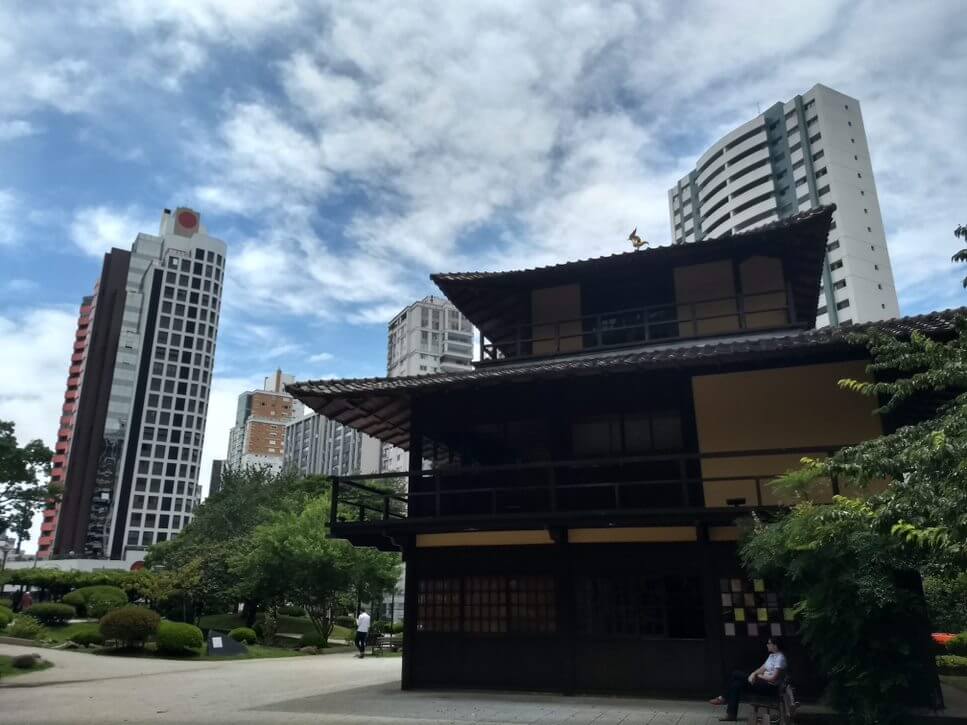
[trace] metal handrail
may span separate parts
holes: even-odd
[[[361,478],[384,478],[433,479],[433,490],[409,491],[405,494],[388,493],[358,482],[351,477],[333,477],[330,525],[346,524],[340,518],[340,505],[351,508],[358,517],[358,523],[366,523],[368,511],[377,514],[377,519],[385,522],[394,519],[444,519],[454,517],[443,512],[444,502],[458,496],[472,497],[486,495],[490,497],[489,506],[483,507],[479,515],[499,516],[499,497],[510,494],[522,496],[538,493],[546,495],[546,503],[528,512],[536,514],[581,510],[559,505],[558,496],[583,491],[612,489],[614,506],[607,510],[622,511],[622,493],[628,489],[652,486],[680,485],[684,510],[704,509],[704,503],[690,501],[691,486],[729,482],[753,482],[755,486],[755,502],[750,506],[762,506],[762,483],[776,478],[780,472],[718,476],[686,475],[685,463],[740,457],[744,458],[796,454],[831,454],[843,446],[734,451],[703,454],[689,453],[673,453],[648,456],[629,456],[604,459],[574,459],[552,462],[440,469],[408,473],[380,474]],[[679,462],[678,477],[637,480],[608,480],[577,483],[557,480],[554,470],[621,466],[638,463],[666,463]],[[548,475],[548,480],[540,483],[487,486],[473,485],[484,475],[510,471],[525,472],[543,469]],[[342,485],[376,498],[376,503],[355,498],[347,502],[339,493]],[[416,503],[432,499],[430,511],[415,517],[409,517],[410,502]],[[465,478],[471,485],[454,488],[441,488],[441,479]],[[397,511],[393,510],[392,502],[404,505]],[[832,480],[833,491],[837,493],[837,482]]]
[[[789,291],[784,288],[766,291],[687,301],[676,301],[647,306],[596,313],[563,320],[514,325],[509,336],[481,342],[479,362],[514,358],[532,355],[524,349],[537,343],[555,342],[553,353],[561,352],[561,340],[595,337],[594,343],[581,349],[588,350],[624,344],[627,342],[605,343],[602,337],[630,331],[641,331],[645,342],[653,339],[652,327],[674,325],[691,325],[691,336],[699,336],[698,323],[727,318],[736,318],[740,328],[746,328],[749,315],[759,315],[772,312],[784,312],[787,324],[792,322],[788,297]],[[783,294],[784,305],[748,310],[746,300]],[[699,316],[697,310],[698,306],[733,301],[736,310]],[[609,327],[603,325],[604,320],[614,320],[627,315],[640,315],[640,321]],[[534,328],[554,328],[554,334],[534,336]],[[658,311],[673,311],[676,317],[653,318]],[[577,324],[581,327],[580,331],[561,333],[561,328]],[[672,336],[662,336],[655,339],[667,340],[681,338],[687,336],[681,334]],[[687,317],[681,317],[681,308],[686,308],[689,313]],[[584,325],[589,320],[594,324]]]

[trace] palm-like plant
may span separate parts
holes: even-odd
[[[953,262],[967,263],[967,248],[964,248],[955,253],[952,258]],[[954,231],[955,237],[964,239],[967,242],[967,226],[963,225],[959,225]],[[967,277],[966,275],[963,281],[963,286],[967,289]]]

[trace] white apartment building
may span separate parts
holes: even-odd
[[[819,84],[786,103],[779,102],[717,141],[698,160],[695,167],[668,192],[673,243],[687,243],[743,231],[821,205],[837,205],[828,242],[823,288],[818,304],[817,327],[888,319],[899,316],[899,308],[859,100]]]
[[[429,296],[408,306],[394,317],[388,325],[387,370],[388,377],[416,376],[444,372],[471,371],[473,355],[473,328],[465,316],[445,298]],[[407,458],[402,450],[386,444],[383,448],[382,468],[384,472],[406,470]]]

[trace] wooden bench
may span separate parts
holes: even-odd
[[[370,644],[371,652],[372,655],[381,654],[387,649],[392,652],[397,652],[403,648],[403,639],[402,635],[380,635],[373,639]]]
[[[767,725],[773,722],[777,722],[781,725],[795,725],[795,717],[799,707],[799,703],[796,698],[793,685],[787,678],[778,686],[777,698],[755,697],[750,698],[748,702],[752,707],[752,711],[749,721],[749,725]],[[765,721],[760,720],[765,715]]]

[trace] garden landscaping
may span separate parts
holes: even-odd
[[[50,668],[52,664],[38,657],[34,657],[30,655],[22,655],[13,657],[9,656],[0,655],[0,681],[9,677],[44,670]]]

